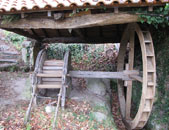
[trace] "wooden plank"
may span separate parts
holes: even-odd
[[[42,78],[42,83],[43,81],[56,82],[61,82],[63,80],[60,78]]]
[[[62,100],[61,104],[63,110],[64,109],[65,103],[66,92],[67,80],[68,67],[69,53],[70,55],[69,50],[65,53],[64,58],[64,63],[63,70],[62,83],[62,90],[63,88],[62,93],[62,99],[60,100]]]
[[[70,71],[69,74],[70,77],[83,78],[103,78],[116,79],[131,80],[132,80],[128,75],[123,72],[107,72],[93,71]],[[135,72],[137,71],[133,71],[133,73]]]
[[[42,84],[45,85],[62,85],[62,83],[61,82],[53,81],[55,82],[51,81],[53,82],[49,81],[42,81]]]
[[[128,72],[129,68],[129,64],[126,64],[125,66],[125,70],[127,70]],[[128,81],[124,81],[124,86],[127,87],[128,87]]]
[[[60,74],[47,74],[39,73],[38,72],[37,77],[48,77],[46,78],[53,77],[62,77],[62,74],[58,73]]]
[[[148,112],[144,112],[141,117],[140,121],[147,121],[147,120],[149,113]]]
[[[43,66],[43,70],[62,70],[64,68],[62,67],[50,66]]]
[[[62,70],[56,71],[44,70],[43,69],[43,73],[46,74],[58,74],[62,75]]]
[[[0,62],[8,62],[17,63],[18,61],[14,59],[0,59]]]
[[[46,89],[48,89],[61,88],[61,85],[50,85],[44,84],[46,85],[40,84],[36,86],[39,88]]]
[[[9,28],[28,29],[37,29],[41,28],[48,29],[46,28],[55,29],[67,29],[82,28],[89,27],[100,26],[116,24],[122,24],[129,23],[138,22],[138,15],[126,13],[121,12],[121,13],[116,14],[114,13],[110,13],[94,14],[90,14],[82,16],[77,17],[65,18],[63,21],[51,19],[45,18],[28,18],[22,19],[12,22],[4,24],[0,24],[0,28]],[[0,21],[1,23],[3,22],[1,21]],[[78,20],[78,25],[77,23]]]
[[[47,60],[44,62],[50,63],[55,62],[60,63],[64,63],[63,60]]]
[[[154,82],[148,82],[148,86],[154,86],[155,85]]]
[[[130,75],[129,77],[142,83],[143,82],[143,78],[137,75]]]
[[[64,62],[63,64],[63,61],[59,60],[47,60],[44,62],[44,66],[63,66]]]
[[[137,70],[124,70],[123,73],[127,75],[139,75],[139,71]]]

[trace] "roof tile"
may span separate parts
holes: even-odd
[[[9,12],[13,10],[17,11],[21,11],[38,9],[45,10],[47,6],[51,7],[52,8],[58,8],[60,4],[61,5],[66,8],[69,7],[73,7],[71,6],[75,5],[79,7],[85,6],[86,4],[92,6],[98,6],[100,4],[109,5],[113,5],[113,3],[115,3],[127,5],[129,1],[132,3],[138,3],[138,5],[140,5],[142,4],[142,0],[4,0],[0,0],[0,12],[6,11],[4,12]],[[156,3],[156,0],[146,0],[147,3]],[[163,3],[164,2],[169,2],[169,0],[159,0]]]

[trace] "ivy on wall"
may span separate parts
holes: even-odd
[[[169,4],[167,4],[163,7],[155,7],[153,11],[154,12],[143,11],[140,9],[139,9],[135,12],[140,13],[139,17],[139,21],[142,23],[147,22],[145,23],[151,24],[155,26],[157,29],[159,26],[164,27],[169,26]]]

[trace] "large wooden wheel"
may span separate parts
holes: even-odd
[[[128,24],[123,34],[121,42],[119,54],[118,59],[118,64],[117,69],[118,71],[122,71],[127,68],[129,70],[133,70],[134,64],[134,49],[135,33],[138,37],[138,38],[140,45],[142,57],[142,76],[136,75],[135,76],[131,75],[131,78],[134,80],[128,81],[118,80],[118,94],[120,106],[120,109],[123,121],[128,129],[142,129],[145,125],[150,115],[152,109],[154,97],[155,95],[156,75],[156,68],[154,51],[153,44],[150,32],[148,31],[142,31],[138,24],[134,23],[130,24]],[[142,88],[142,91],[138,91],[137,93],[141,93],[140,100],[138,107],[137,112],[134,116],[135,117],[131,117],[132,113],[131,107],[132,105],[132,100],[131,102],[132,97],[133,81],[136,81],[141,83]],[[128,58],[127,63],[125,62],[126,57]],[[125,51],[129,50],[127,55]]]

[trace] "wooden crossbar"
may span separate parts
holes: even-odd
[[[102,78],[111,79],[115,79],[130,80],[135,80],[129,76],[132,75],[138,75],[139,73],[138,71],[134,70],[124,70],[126,71],[118,72],[109,72],[93,71],[70,71],[68,75],[68,76],[72,77],[81,78]]]

